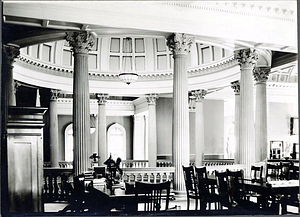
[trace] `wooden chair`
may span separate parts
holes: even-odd
[[[158,183],[152,183],[136,182],[135,185],[135,195],[137,203],[143,203],[144,205],[144,210],[142,211],[155,212],[161,211],[163,210],[167,210],[169,206],[170,186],[170,181],[166,181],[168,182]],[[165,207],[166,208],[162,209],[162,201],[163,197],[165,200]]]
[[[291,180],[299,180],[299,164],[298,166],[293,164],[291,164],[289,169],[290,179]]]
[[[291,163],[289,162],[280,162],[281,170],[280,179],[283,180],[289,180],[290,178],[290,171]]]
[[[227,171],[223,172],[219,172],[215,170],[215,175],[217,182],[218,193],[220,198],[220,202],[221,204],[220,209],[224,208],[222,207],[224,206],[229,208],[233,208],[232,207],[231,201],[229,196],[228,181]]]
[[[199,195],[197,183],[195,174],[193,166],[186,167],[182,166],[183,168],[184,177],[186,190],[187,196],[187,210],[189,210],[190,200],[191,199],[195,199],[195,210],[197,210],[198,204],[198,200],[200,199],[200,195]]]
[[[251,171],[250,178],[251,176],[251,181],[256,182],[262,182],[263,180],[262,181],[263,166],[256,166],[252,165],[251,167]]]
[[[280,177],[282,173],[282,166],[279,164],[273,164],[267,163],[266,170],[266,181],[269,181],[280,180]]]
[[[207,178],[207,174],[206,167],[195,167],[195,169],[197,180],[199,193],[200,199],[200,210],[206,210],[207,205],[208,203],[208,209],[211,210],[211,204],[213,203],[215,204],[215,208],[216,210],[219,206],[220,208],[220,199],[219,195],[216,194],[216,188],[215,183],[211,181]]]

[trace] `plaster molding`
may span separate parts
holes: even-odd
[[[237,14],[247,16],[251,16],[282,20],[294,22],[296,13],[294,9],[286,8],[280,8],[273,4],[266,4],[262,2],[255,2],[255,4],[252,2],[246,3],[248,2],[202,2],[199,4],[193,2],[171,1],[164,1],[160,2],[157,2],[158,4],[171,5],[171,6],[186,7],[200,10],[215,11],[222,13]]]

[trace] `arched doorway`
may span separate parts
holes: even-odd
[[[125,128],[121,125],[117,123],[115,123],[108,128],[107,136],[108,140],[107,142],[108,148],[108,155],[112,154],[111,155],[114,160],[115,160],[119,157],[123,160],[127,159],[126,158],[126,132]]]

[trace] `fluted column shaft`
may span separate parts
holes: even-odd
[[[259,68],[255,68],[254,73],[254,78],[256,82],[256,101],[255,124],[255,147],[256,161],[258,162],[267,159],[268,145],[267,136],[268,138],[267,125],[267,102],[266,83],[270,71],[270,67],[261,67]]]
[[[3,89],[5,92],[6,100],[2,99],[7,103],[8,106],[16,106],[15,86],[13,78],[13,65],[15,58],[19,56],[20,55],[19,46],[10,44],[11,45],[3,45],[3,52],[4,56],[3,67],[5,75],[4,85],[5,85]]]
[[[156,167],[157,151],[157,135],[156,130],[157,132],[156,121],[156,101],[158,98],[158,94],[147,94],[145,97],[147,101],[148,105],[149,112],[148,129],[148,155],[149,167]]]
[[[100,156],[99,165],[103,165],[103,164],[108,157],[107,145],[106,128],[107,123],[106,122],[106,107],[107,99],[109,98],[108,94],[96,94],[96,96],[98,100],[98,155]]]
[[[255,142],[254,137],[255,139],[254,128],[254,120],[253,97],[253,69],[256,63],[258,56],[253,49],[248,49],[246,50],[240,50],[235,52],[235,58],[239,61],[241,70],[240,87],[240,104],[241,108],[240,113],[240,164],[246,164],[246,168],[245,175],[250,174],[250,170],[251,164],[253,164],[255,160]]]
[[[50,118],[49,125],[49,134],[50,152],[51,166],[54,167],[59,167],[59,161],[58,157],[59,153],[58,138],[58,125],[57,106],[57,99],[59,95],[59,91],[57,90],[51,90],[51,95],[49,109],[49,114]]]
[[[73,89],[73,109],[74,143],[74,161],[73,165],[75,176],[87,170],[89,163],[88,153],[87,148],[90,142],[90,106],[89,91],[88,68],[88,52],[94,44],[94,39],[89,32],[67,32],[66,40],[68,41],[72,48],[74,59],[74,66]]]
[[[195,146],[195,165],[198,166],[202,166],[203,159],[204,153],[204,144],[205,146],[204,138],[204,111],[203,107],[204,101],[204,97],[207,93],[207,91],[202,89],[203,90],[198,90],[192,91],[192,94],[195,98]]]
[[[92,153],[96,152],[97,154],[99,150],[98,149],[99,146],[98,145],[99,129],[99,125],[98,127],[99,124],[98,117],[95,113],[93,116],[93,117],[95,121],[95,127],[94,140],[95,138],[94,143],[92,149]],[[99,154],[98,155],[99,157]]]
[[[178,191],[184,191],[185,187],[182,166],[189,166],[189,156],[190,152],[189,147],[189,116],[188,93],[188,86],[187,63],[187,56],[194,39],[183,34],[176,33],[170,36],[167,43],[170,49],[173,53],[174,62],[173,77],[173,143],[173,163],[175,168],[174,183],[174,189]]]
[[[239,81],[234,81],[236,82],[232,82],[231,85],[232,89],[234,89],[235,95],[235,108],[234,127],[234,138],[235,144],[234,161],[237,164],[241,163],[240,162],[240,142],[239,138],[240,122],[240,108],[241,110],[240,103],[240,85]]]

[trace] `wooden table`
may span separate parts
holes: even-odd
[[[297,180],[285,180],[279,181],[261,182],[253,182],[249,180],[244,180],[245,190],[248,191],[252,191],[262,195],[263,202],[266,207],[267,199],[269,197],[273,197],[273,200],[276,196],[281,195],[281,198],[279,202],[281,203],[282,209],[282,214],[286,214],[287,212],[287,201],[289,197],[292,197],[297,198],[297,194],[299,194],[299,181]],[[279,211],[278,209],[278,213],[279,215]]]

